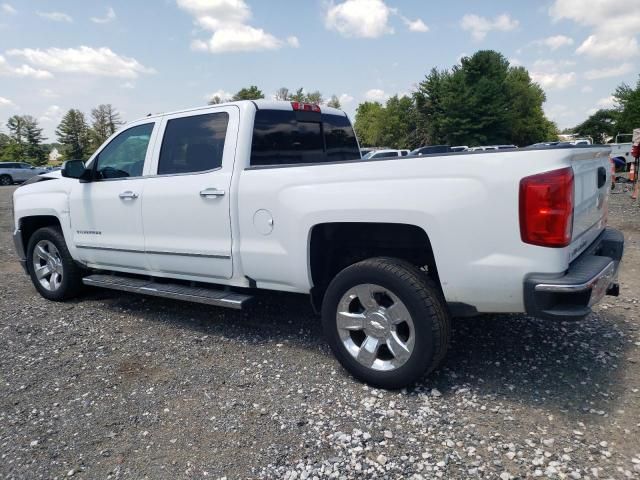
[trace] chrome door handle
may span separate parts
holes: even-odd
[[[205,198],[212,197],[217,197],[224,196],[226,192],[222,190],[215,188],[207,188],[205,189],[200,191],[200,196]]]
[[[119,194],[119,196],[120,199],[134,199],[138,198],[139,195],[137,193],[130,191],[126,191]]]

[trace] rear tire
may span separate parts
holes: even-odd
[[[13,184],[13,180],[12,177],[6,174],[2,175],[0,175],[0,185],[4,186],[8,186]]]
[[[322,309],[323,328],[330,347],[344,368],[357,378],[374,386],[389,389],[406,387],[437,368],[445,356],[450,337],[450,319],[442,293],[434,282],[415,266],[400,259],[380,257],[359,262],[344,269],[331,282],[324,297]]]
[[[84,270],[77,265],[69,253],[65,240],[59,228],[53,227],[43,227],[34,232],[29,240],[27,250],[27,268],[32,281],[35,287],[44,298],[54,301],[63,301],[77,296],[83,287],[82,278]]]

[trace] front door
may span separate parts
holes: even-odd
[[[158,141],[156,146],[155,163],[151,173],[157,174],[146,179],[142,213],[145,237],[145,248],[150,270],[159,274],[180,276],[211,281],[230,278],[232,274],[230,192],[240,111],[234,105],[165,116],[162,122],[162,142]]]
[[[93,172],[93,181],[86,183],[77,182],[70,194],[70,213],[74,242],[80,258],[91,266],[131,270],[146,270],[146,264],[141,206],[145,180],[143,174],[145,163],[151,156],[151,147],[156,122],[148,121],[131,127],[119,134],[100,150],[89,166]]]

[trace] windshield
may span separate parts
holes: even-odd
[[[376,152],[375,151],[371,151],[367,153],[361,158],[365,159],[368,159],[372,157]]]

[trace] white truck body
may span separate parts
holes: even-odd
[[[250,167],[255,103],[242,102],[144,118],[127,126],[154,123],[154,129],[141,177],[83,184],[68,178],[36,183],[15,191],[15,226],[19,230],[22,217],[49,215],[58,218],[71,254],[81,263],[92,268],[245,287],[254,279],[256,288],[308,293],[313,286],[309,262],[309,240],[312,229],[318,224],[341,222],[397,223],[417,226],[426,232],[432,245],[443,294],[448,302],[472,305],[479,312],[525,312],[522,283],[529,273],[560,274],[602,233],[606,223],[606,187],[596,189],[596,172],[599,166],[608,169],[608,148],[549,149],[467,153],[421,157],[400,157],[387,160],[339,162],[313,165]],[[522,177],[570,166],[575,174],[575,207],[572,243],[564,248],[548,248],[522,243],[519,230],[518,189]],[[169,119],[222,111],[230,115],[221,169],[190,175],[156,176],[163,129]],[[223,190],[226,195],[204,200],[198,193],[208,188]],[[290,104],[260,102],[260,108],[287,109]],[[138,196],[132,201],[123,200],[119,195],[130,191]]]

